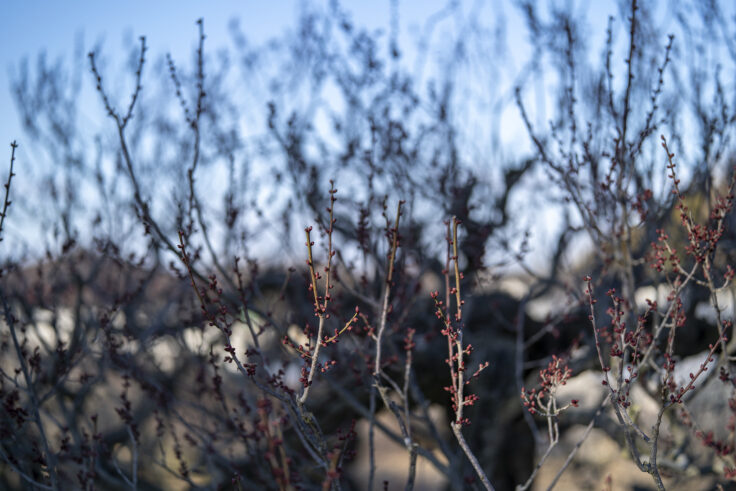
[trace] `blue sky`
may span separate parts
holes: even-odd
[[[32,169],[48,161],[47,156],[40,154],[24,134],[11,92],[11,82],[21,60],[27,59],[33,74],[38,55],[43,52],[50,63],[58,59],[71,68],[77,41],[81,39],[83,55],[101,42],[105,58],[110,62],[102,76],[118,75],[129,49],[137,45],[137,37],[146,36],[149,62],[169,52],[178,64],[188,64],[197,41],[196,19],[204,18],[207,38],[205,48],[209,54],[231,45],[229,25],[232,19],[238,19],[241,30],[252,44],[258,44],[280,35],[296,26],[302,2],[295,0],[258,2],[250,0],[224,0],[212,2],[190,0],[146,1],[136,0],[113,2],[82,0],[58,1],[2,1],[3,13],[0,17],[0,146],[6,150],[0,152],[0,169],[7,164],[8,144],[15,139],[21,145],[17,153],[19,169],[26,164],[24,178],[17,183],[16,191],[32,190],[35,182]],[[417,38],[427,18],[447,5],[447,0],[428,0],[424,1],[399,1],[399,41],[405,61],[414,57]],[[360,28],[389,30],[392,7],[389,0],[345,1],[340,3]],[[81,124],[94,129],[108,125],[97,94],[91,84],[92,78],[85,58],[78,112]],[[485,24],[492,25],[503,15],[514,14],[506,1],[503,10],[493,3],[481,3]],[[519,17],[511,18],[511,36],[524,37],[525,33]],[[474,2],[460,2],[464,13],[475,6]],[[318,5],[326,4],[328,0],[313,0]],[[442,33],[435,42],[442,44]],[[512,43],[517,49],[521,43]]]
[[[279,33],[295,20],[297,1],[262,2],[225,0],[214,3],[190,0],[166,1],[146,1],[136,0],[116,2],[85,1],[3,1],[3,14],[0,18],[0,105],[3,114],[0,120],[0,140],[22,139],[22,133],[10,92],[10,74],[12,67],[24,57],[28,57],[32,66],[37,55],[43,50],[51,60],[62,57],[69,62],[73,53],[76,37],[83,35],[85,51],[102,39],[106,50],[111,56],[122,47],[125,35],[134,40],[141,35],[145,35],[154,54],[169,52],[176,58],[188,57],[189,50],[196,39],[195,21],[201,17],[205,18],[209,46],[222,46],[228,42],[228,23],[232,17],[239,17],[243,28],[253,41],[264,40]]]
[[[15,138],[20,143],[19,164],[24,160],[38,160],[23,133],[10,91],[11,73],[22,58],[27,57],[32,68],[39,53],[45,51],[50,61],[60,57],[67,63],[71,62],[76,40],[82,37],[84,54],[99,42],[103,43],[105,54],[113,65],[106,73],[114,74],[125,58],[126,49],[136,44],[137,36],[146,35],[150,61],[168,51],[177,62],[190,62],[192,49],[197,41],[195,21],[204,17],[207,39],[206,50],[210,52],[231,45],[229,22],[235,18],[239,19],[241,29],[254,45],[282,34],[295,26],[299,15],[300,0],[285,0],[258,2],[251,0],[221,0],[214,2],[187,0],[147,1],[135,0],[112,2],[85,0],[53,1],[47,0],[5,1],[0,19],[0,139],[0,161],[7,165],[8,145]],[[500,74],[511,78],[529,55],[526,28],[518,10],[509,0],[461,0],[462,9],[466,14],[477,4],[483,4],[478,11],[483,25],[491,26],[502,23],[506,30],[508,47],[511,52],[505,63],[512,65],[499,67]],[[447,4],[447,0],[399,0],[399,41],[405,59],[411,60],[415,54],[417,37],[427,18]],[[599,57],[608,15],[619,15],[614,1],[573,1],[577,12],[589,16],[591,56]],[[360,27],[389,30],[390,0],[345,1],[340,3]],[[511,102],[503,114],[502,142],[517,150],[530,142],[525,130],[521,125],[517,108]],[[84,92],[80,100],[80,114],[95,125],[103,123],[104,115],[85,63]],[[313,0],[320,5],[329,0]],[[434,42],[442,44],[441,34]],[[617,56],[618,63],[622,62],[624,56]],[[533,121],[544,126],[545,121]],[[618,28],[624,27],[619,19]]]
[[[102,40],[105,53],[114,61],[124,58],[122,47],[132,45],[141,34],[146,36],[150,57],[169,52],[177,60],[188,60],[196,39],[195,20],[204,17],[208,51],[230,45],[228,25],[232,18],[238,18],[242,29],[250,41],[257,44],[279,35],[294,25],[298,17],[300,2],[296,0],[283,0],[260,2],[249,0],[221,0],[214,2],[188,0],[148,1],[134,0],[114,2],[84,0],[68,1],[30,0],[3,2],[3,14],[0,21],[0,142],[18,139],[22,144],[23,136],[10,91],[11,73],[22,58],[27,57],[32,68],[39,53],[46,52],[47,59],[52,61],[62,57],[66,63],[71,61],[76,39],[82,37],[84,53]],[[511,60],[524,58],[526,31],[518,11],[508,1],[474,2],[460,2],[466,12],[480,4],[483,24],[493,26],[500,18],[505,25],[509,49],[515,52]],[[427,18],[447,5],[447,0],[424,0],[420,1],[399,1],[400,43],[405,57],[412,58],[418,34]],[[373,29],[389,29],[390,0],[362,1],[353,0],[340,3],[358,25]],[[578,2],[579,7],[604,23],[609,13],[616,13],[612,2]],[[95,113],[98,107],[88,107],[80,112]],[[94,98],[85,98],[82,103],[91,103]],[[85,72],[86,82],[90,80]]]
[[[296,0],[282,0],[259,2],[251,0],[219,0],[215,2],[188,0],[102,2],[89,0],[54,1],[47,0],[7,1],[2,2],[3,14],[0,18],[0,130],[0,140],[22,139],[22,132],[10,92],[11,72],[25,56],[33,67],[39,53],[45,52],[49,61],[61,57],[69,64],[73,54],[76,40],[81,36],[85,52],[102,40],[105,53],[115,62],[117,54],[122,59],[124,46],[128,47],[142,35],[146,36],[150,57],[169,52],[178,60],[188,60],[196,39],[195,20],[204,17],[208,51],[230,45],[228,23],[235,17],[250,41],[257,44],[279,35],[294,25],[298,17],[300,2]],[[447,0],[399,1],[400,41],[404,56],[411,59],[418,35],[427,18],[447,5]],[[526,31],[517,9],[511,6],[511,2],[467,2],[460,2],[466,12],[480,4],[483,24],[492,25],[501,17],[505,23],[511,50],[523,49]],[[353,0],[340,3],[360,27],[389,30],[390,0],[362,1]],[[607,16],[599,4],[590,9],[604,20]]]
[[[106,57],[114,64],[106,74],[115,74],[130,47],[136,45],[138,36],[146,35],[150,61],[168,51],[177,62],[188,62],[197,39],[195,21],[204,17],[207,39],[206,50],[212,52],[231,43],[228,25],[233,18],[239,19],[241,29],[252,44],[258,44],[283,33],[297,24],[301,2],[294,0],[258,2],[250,0],[224,0],[213,2],[189,0],[144,2],[140,0],[106,2],[86,0],[72,1],[3,1],[3,14],[0,21],[0,149],[16,138],[21,145],[18,153],[19,163],[45,160],[25,138],[10,91],[11,75],[21,59],[28,58],[32,70],[39,53],[44,52],[50,61],[60,58],[67,64],[71,63],[77,38],[82,38],[84,54],[101,41]],[[510,1],[468,1],[460,1],[461,11],[466,14],[479,5],[478,13],[481,25],[492,26],[502,24],[506,31],[508,49],[511,53],[502,66],[481,69],[496,70],[501,76],[508,76],[504,90],[510,93],[511,78],[529,56],[526,28],[518,10]],[[409,64],[416,53],[416,42],[426,20],[448,4],[447,0],[408,1],[399,1],[399,40],[404,58]],[[357,25],[371,29],[390,29],[390,0],[352,1],[341,1],[342,8],[348,11]],[[83,81],[79,112],[86,124],[105,124],[105,116],[91,82],[85,58]],[[513,148],[518,150],[521,142],[528,143],[526,132],[520,122],[518,111],[512,102],[506,106],[501,138],[515,142]],[[576,8],[604,26],[609,14],[616,14],[613,2],[590,2],[575,2]],[[458,29],[452,18],[441,29]],[[440,31],[433,41],[442,48],[443,37]],[[487,128],[478,127],[480,136],[488,133]],[[594,29],[594,33],[601,38],[603,29]],[[487,138],[472,138],[485,144]],[[478,87],[479,92],[487,91],[486,87]],[[328,0],[314,0],[320,5]],[[0,162],[6,160],[0,151]],[[429,57],[437,52],[430,50]]]

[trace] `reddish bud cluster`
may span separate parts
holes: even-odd
[[[564,386],[572,373],[566,362],[563,358],[553,355],[551,360],[545,368],[539,371],[540,387],[528,390],[523,386],[521,392],[521,398],[523,406],[533,415],[539,413],[545,417],[554,417],[569,407],[578,407],[578,399],[573,399],[568,405],[558,408],[556,394],[559,387]]]

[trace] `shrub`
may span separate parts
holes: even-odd
[[[274,52],[288,61],[271,75],[261,128],[242,130],[239,102],[228,90],[229,58],[208,58],[202,19],[192,71],[182,71],[170,55],[158,63],[168,99],[148,91],[146,38],[134,50],[131,91],[121,104],[95,50],[88,55],[89,69],[107,120],[91,155],[75,118],[76,94],[65,89],[63,68],[41,65],[35,83],[26,69],[14,87],[31,141],[59,160],[47,178],[41,219],[44,254],[6,254],[0,286],[4,319],[0,332],[0,477],[5,488],[146,488],[323,489],[388,487],[381,471],[390,465],[378,437],[400,444],[406,455],[405,488],[426,477],[419,467],[427,462],[451,488],[556,486],[595,427],[611,435],[658,489],[690,485],[689,475],[720,485],[735,476],[733,340],[733,232],[732,97],[717,71],[681,62],[677,39],[660,35],[650,7],[630,1],[623,20],[610,19],[601,63],[587,62],[584,19],[570,11],[520,2],[536,50],[528,74],[554,73],[557,105],[549,130],[541,130],[529,105],[525,77],[517,79],[514,102],[532,145],[528,155],[501,165],[496,186],[471,162],[461,120],[463,100],[453,73],[444,73],[424,90],[403,66],[394,28],[382,58],[380,36],[357,27],[336,3],[324,11],[307,9],[291,42],[252,49],[235,28],[234,35],[247,81]],[[730,32],[715,3],[676,17],[687,41],[716,44]],[[525,231],[525,198],[562,212],[554,246],[544,242],[537,222]],[[13,143],[0,229],[13,220],[17,144]],[[625,27],[623,76],[617,70],[617,25]],[[590,374],[597,381],[584,387],[591,404],[567,389]],[[708,422],[703,413],[716,410],[710,394],[720,397],[722,418]],[[365,474],[347,472],[355,459],[364,461]],[[459,37],[452,48],[459,53],[473,37]],[[515,298],[510,293],[513,280],[525,285]],[[690,92],[680,86],[687,77],[696,85]],[[579,438],[563,440],[582,424]],[[695,166],[680,163],[690,151]],[[19,208],[37,205],[33,194]]]

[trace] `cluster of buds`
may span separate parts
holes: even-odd
[[[533,415],[538,413],[545,417],[551,417],[556,416],[570,407],[578,407],[578,400],[574,399],[566,405],[558,407],[556,394],[559,387],[564,386],[572,373],[565,359],[554,355],[546,367],[539,371],[540,387],[528,391],[523,386],[521,390],[521,397],[523,405]]]

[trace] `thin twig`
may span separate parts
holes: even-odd
[[[3,241],[2,235],[3,227],[5,219],[7,215],[7,211],[11,203],[10,198],[9,200],[11,183],[12,179],[15,175],[13,171],[14,164],[15,160],[15,152],[18,147],[17,141],[13,141],[10,145],[11,145],[11,154],[10,165],[7,182],[4,184],[5,190],[5,196],[3,202],[3,209],[0,215],[0,241]]]

